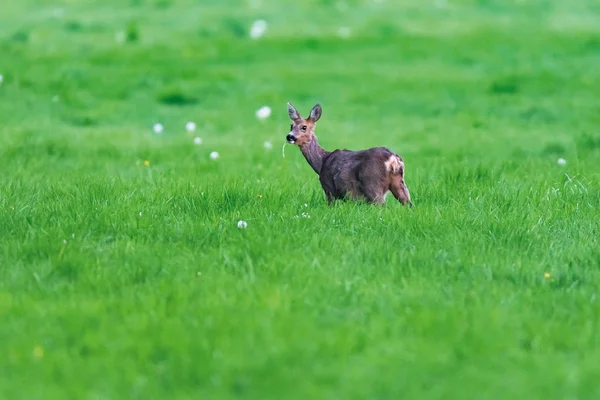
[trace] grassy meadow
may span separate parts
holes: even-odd
[[[591,0],[430,0],[313,0],[289,2],[270,0],[105,0],[6,0],[0,11],[0,399],[23,399],[600,399],[600,210],[600,4]],[[390,196],[384,208],[345,201],[328,207],[317,178],[296,147],[282,146],[290,125],[285,102],[291,101],[304,117],[316,102],[324,108],[315,133],[325,149],[387,146],[405,158],[407,183],[416,207],[403,207]],[[263,36],[253,40],[248,32],[256,19],[268,23]],[[255,112],[264,105],[272,108],[269,118],[258,119]],[[194,133],[185,129],[189,120],[197,124]],[[159,135],[152,130],[158,122],[165,128]]]

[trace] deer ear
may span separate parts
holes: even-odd
[[[287,104],[288,112],[290,119],[294,121],[295,120],[300,118],[300,116],[296,109],[294,107],[289,101]]]
[[[316,104],[312,109],[310,113],[310,117],[309,117],[313,122],[317,122],[321,116],[322,112],[322,109],[320,105],[318,104]]]

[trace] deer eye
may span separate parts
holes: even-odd
[[[304,124],[301,128],[302,131],[306,131],[307,130],[307,126],[305,125]]]

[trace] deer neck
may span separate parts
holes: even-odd
[[[329,153],[320,146],[316,137],[314,137],[311,141],[305,144],[300,146],[300,149],[305,158],[314,171],[319,175],[320,175],[324,157]]]

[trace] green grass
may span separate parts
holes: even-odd
[[[3,5],[0,14],[0,300],[0,399],[185,399],[194,398],[309,399],[593,399],[599,397],[600,347],[598,290],[600,277],[600,8],[596,1],[450,1],[442,8],[432,2],[318,1],[274,2],[146,0],[92,2],[24,0]],[[284,158],[280,148],[290,127],[285,104],[289,99],[304,116],[317,101],[324,107],[316,133],[325,149],[388,146],[405,158],[408,184],[416,206],[410,210],[389,199],[385,208],[347,202],[327,206],[316,176],[297,149],[287,145]],[[270,23],[266,36],[255,42],[246,37],[250,24],[259,17]],[[272,107],[274,115],[262,122],[253,113],[264,104]],[[348,40],[336,36],[340,26],[352,29]],[[183,129],[189,119],[199,124],[196,134]],[[151,132],[156,121],[166,126],[161,136]],[[237,220],[248,221],[247,230],[237,229]],[[221,154],[217,161],[208,158],[213,150]],[[120,31],[125,43],[114,41]]]

